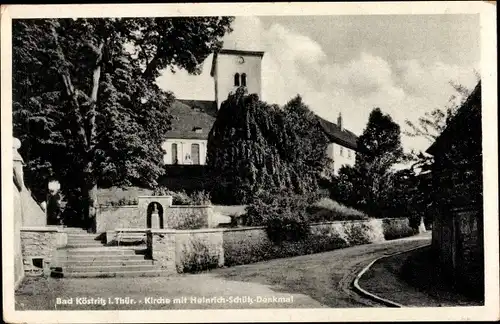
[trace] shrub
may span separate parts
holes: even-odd
[[[293,215],[290,210],[282,209],[266,216],[265,220],[266,232],[270,240],[276,243],[280,243],[284,241],[299,241],[306,238],[309,232],[309,225],[303,214]]]
[[[168,191],[167,194],[167,195],[171,195],[173,199],[173,205],[193,205],[191,197],[183,190],[181,191],[176,192],[172,191]]]
[[[201,190],[203,191],[196,191],[191,194],[190,198],[193,205],[211,205],[211,202],[210,195],[207,191]]]
[[[153,194],[153,190],[145,188],[135,187],[127,187],[123,188],[117,187],[111,187],[109,188],[99,188],[97,194],[97,198],[100,206],[108,206],[110,205],[115,206],[122,204],[125,205],[129,204],[132,205],[137,205],[138,201],[137,197],[140,196],[149,195]],[[118,202],[122,199],[122,203]]]
[[[206,223],[203,218],[199,215],[195,213],[193,213],[184,218],[183,217],[183,222],[179,225],[174,228],[180,230],[193,229],[198,229],[206,227]]]
[[[280,243],[284,241],[297,241],[306,238],[309,231],[309,226],[306,214],[306,208],[309,202],[307,196],[303,195],[298,195],[285,191],[280,192],[261,192],[247,208],[246,225],[258,226],[262,225],[266,227],[266,231],[270,240],[276,243]]]
[[[164,187],[158,187],[153,193],[153,195],[158,196],[172,196],[172,205],[209,205],[211,204],[210,200],[210,196],[208,192],[204,191],[197,191],[189,195],[183,190],[179,191],[171,191]]]
[[[343,205],[329,198],[322,198],[315,202],[310,206],[308,208],[309,220],[312,222],[334,221],[355,220],[359,220],[368,219],[367,215],[360,211]]]
[[[348,242],[337,232],[329,228],[318,227],[314,230],[309,237],[307,241],[308,245],[308,253],[317,253],[329,251],[341,248],[344,248],[349,246]]]
[[[367,244],[372,242],[372,237],[375,236],[371,234],[372,228],[368,222],[359,222],[353,223],[347,222],[343,224],[343,225],[349,245],[356,245]]]
[[[413,229],[409,224],[409,219],[384,219],[383,222],[384,239],[389,240],[396,239],[410,236],[415,235],[417,230]]]
[[[197,240],[191,240],[189,244],[185,245],[184,246],[185,255],[182,259],[178,269],[181,272],[198,272],[204,270],[216,268],[218,265],[219,260],[217,255],[212,254],[209,249],[204,243]]]

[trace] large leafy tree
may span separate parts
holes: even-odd
[[[235,93],[230,95],[222,104],[208,140],[207,162],[210,173],[216,184],[212,193],[214,200],[226,203],[248,203],[262,190],[291,190],[297,193],[311,192],[317,188],[317,179],[325,162],[325,155],[327,142],[314,116],[298,97],[292,100],[282,108],[261,102],[256,94],[247,95],[245,87],[240,87]]]
[[[473,90],[457,82],[450,81],[450,84],[455,90],[448,100],[447,104],[442,107],[436,108],[429,112],[427,112],[415,122],[408,120],[405,121],[406,127],[404,134],[410,137],[414,137],[425,138],[431,145],[448,125],[450,120],[456,116],[459,109],[465,102]],[[429,222],[432,215],[436,207],[434,193],[434,189],[431,185],[431,180],[430,173],[434,158],[430,155],[424,152],[418,151],[412,151],[407,156],[412,162],[411,170],[409,170],[409,181],[413,182],[417,190],[413,190],[410,199],[412,209],[416,211]],[[475,71],[477,81],[480,82],[480,75]]]
[[[334,184],[337,188],[334,192],[334,196],[341,201],[361,208],[371,215],[378,217],[384,216],[386,210],[390,207],[393,194],[391,183],[395,180],[391,169],[393,165],[403,161],[404,157],[401,141],[401,133],[399,125],[392,120],[391,116],[382,112],[380,108],[374,108],[370,114],[368,123],[357,143],[361,153],[357,155],[354,167],[345,167],[341,168]]]
[[[420,137],[425,138],[432,144],[445,128],[450,119],[457,113],[458,109],[465,101],[470,94],[472,90],[462,84],[451,81],[449,83],[454,90],[454,92],[450,97],[447,104],[443,107],[439,107],[434,109],[429,112],[424,113],[424,115],[418,118],[417,123],[407,119],[405,122],[407,128],[404,132],[405,135],[412,137]],[[480,78],[479,74],[475,71],[477,81],[479,82]]]
[[[43,199],[48,178],[58,178],[66,194],[81,203],[83,218],[90,221],[95,215],[97,185],[126,185],[133,184],[154,186],[158,177],[162,172],[160,146],[169,127],[169,107],[174,95],[160,89],[154,82],[164,68],[182,68],[191,73],[199,73],[203,61],[211,52],[220,48],[222,36],[230,31],[231,17],[187,17],[181,18],[40,19],[13,21],[13,105],[14,135],[23,141],[22,153],[27,163],[27,181],[39,199]]]

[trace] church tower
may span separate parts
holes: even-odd
[[[258,51],[253,51],[226,49],[222,49],[218,52],[214,53],[211,71],[211,75],[214,79],[215,93],[215,99],[218,110],[222,102],[227,99],[229,93],[241,86],[246,86],[249,94],[257,93],[261,99],[261,65],[264,52]]]

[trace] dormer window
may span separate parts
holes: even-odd
[[[234,86],[240,86],[240,74],[238,73],[237,72],[234,76]]]
[[[203,131],[204,130],[200,127],[194,127],[193,130],[195,133],[202,133]]]

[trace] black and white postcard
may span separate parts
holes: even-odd
[[[104,5],[8,5],[1,8],[2,210],[4,320],[9,323],[206,322],[499,320],[499,236],[497,138],[497,63],[495,2],[433,2],[112,4]]]

